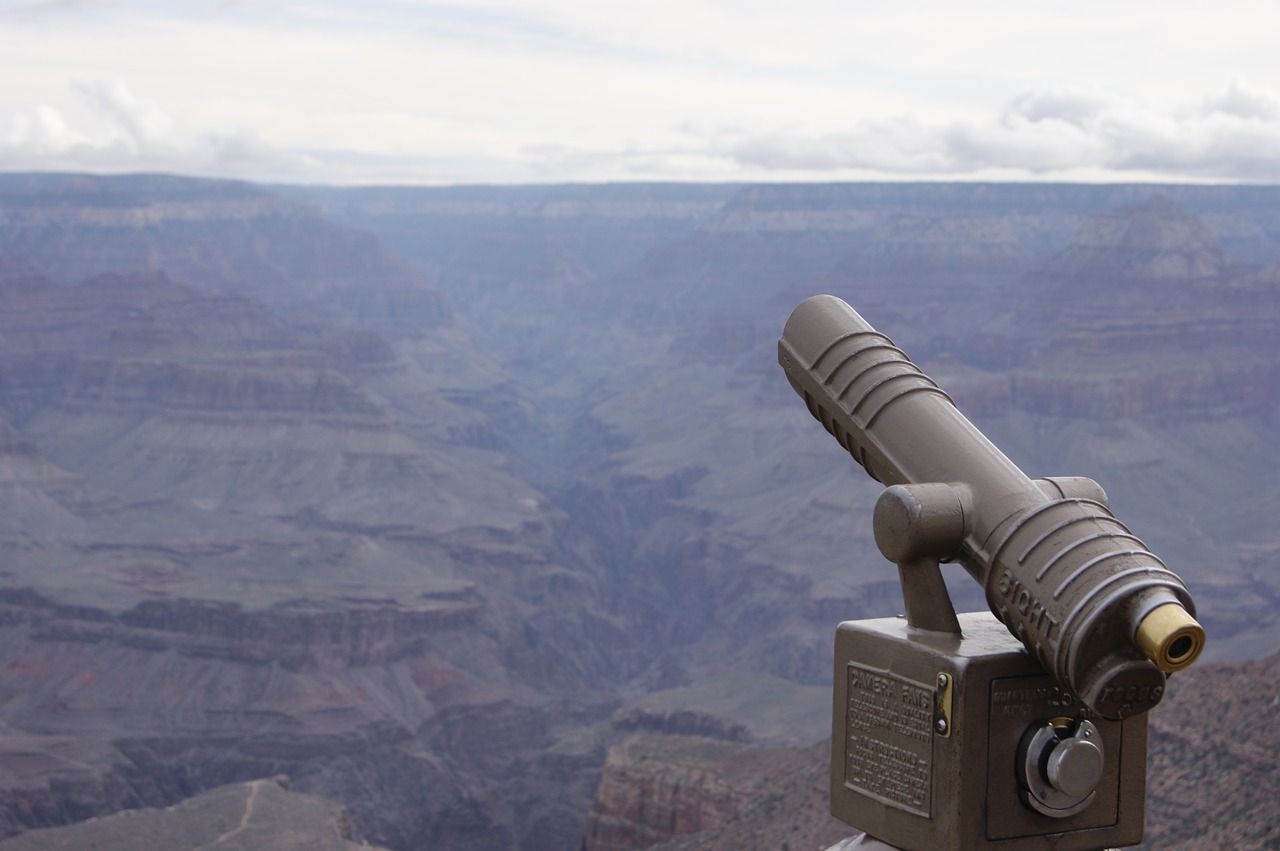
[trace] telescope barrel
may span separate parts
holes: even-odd
[[[1183,583],[1097,499],[1033,481],[963,416],[946,393],[847,304],[834,296],[813,296],[795,308],[779,341],[779,363],[810,411],[871,476],[886,485],[948,485],[963,510],[963,537],[943,559],[957,561],[983,586],[992,611],[1057,681],[1103,717],[1115,719],[1152,708],[1163,695],[1165,673],[1187,667],[1203,649],[1204,633],[1193,617],[1195,604]]]

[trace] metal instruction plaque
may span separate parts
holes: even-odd
[[[847,669],[847,696],[844,753],[844,782],[848,787],[883,803],[927,818],[931,816],[933,694],[932,685],[913,682],[887,672],[850,662]]]

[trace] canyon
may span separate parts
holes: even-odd
[[[817,291],[841,295],[920,363],[995,442],[1031,475],[1090,475],[1105,485],[1115,512],[1189,583],[1210,638],[1204,682],[1280,647],[1280,468],[1273,442],[1280,391],[1280,191],[1262,187],[916,184],[381,188],[275,187],[161,176],[0,175],[0,837],[139,807],[165,807],[210,789],[287,774],[294,790],[342,804],[350,838],[393,848],[621,849],[672,839],[635,821],[638,806],[696,836],[763,805],[820,813],[832,630],[840,620],[896,614],[902,605],[896,577],[870,538],[876,487],[813,422],[776,367],[775,341],[792,306]],[[1168,836],[1195,772],[1172,750],[1151,793],[1149,836]],[[959,609],[987,606],[966,576],[948,577]],[[1206,686],[1201,703],[1235,693]]]

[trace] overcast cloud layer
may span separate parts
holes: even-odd
[[[1280,181],[1280,3],[1222,0],[1214,4],[1081,1],[1053,12],[1022,1],[961,4],[911,0],[894,5],[806,0],[768,5],[747,0],[487,0],[453,3],[382,0],[361,2],[132,2],[128,0],[0,0],[0,170],[167,171],[288,182],[419,183],[639,180],[987,179]]]

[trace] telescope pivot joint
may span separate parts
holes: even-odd
[[[882,493],[875,506],[873,524],[875,539],[882,554],[898,566],[908,624],[913,628],[959,635],[961,630],[940,570],[940,562],[949,560],[960,552],[966,531],[967,490],[942,483],[892,485]]]

